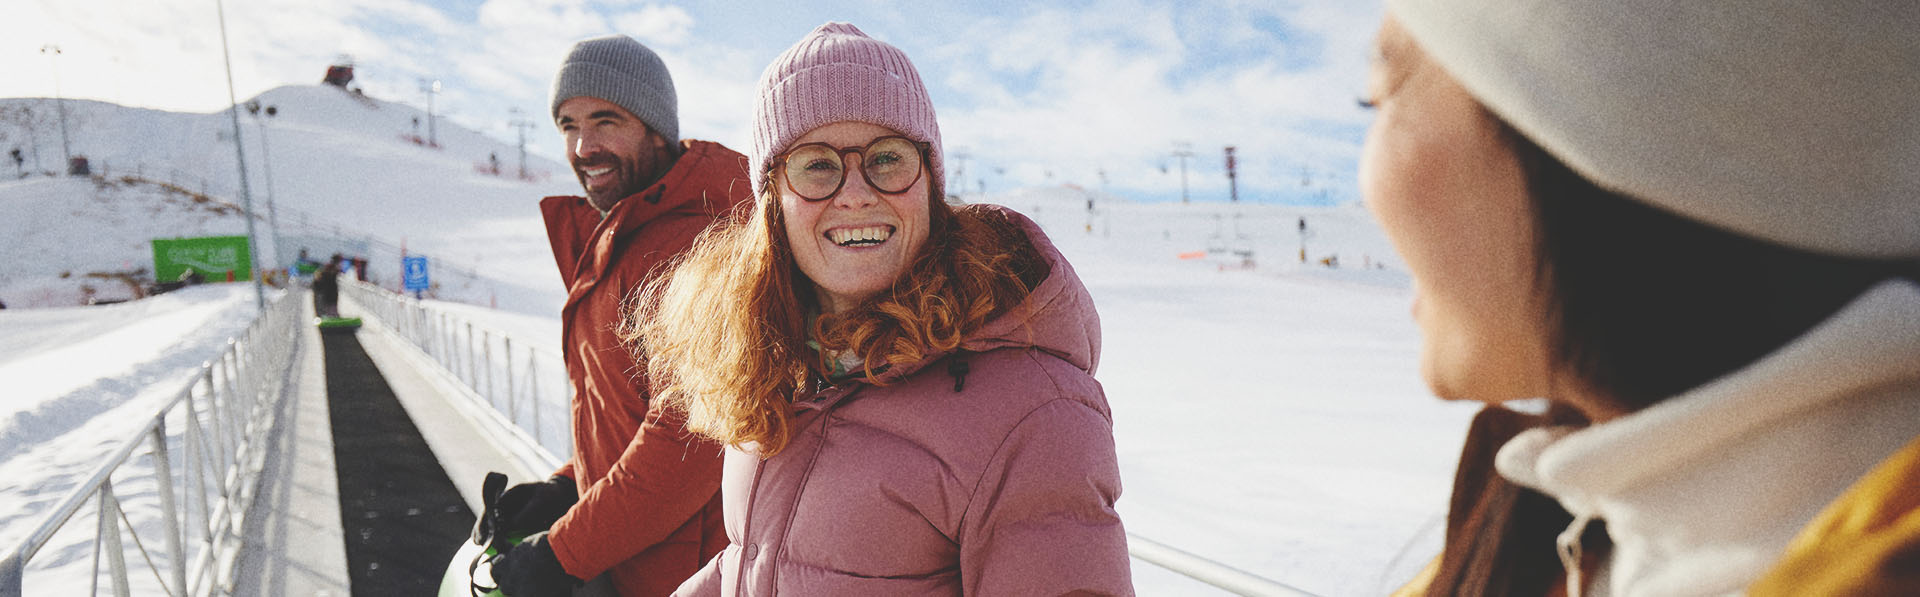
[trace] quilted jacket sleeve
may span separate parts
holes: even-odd
[[[589,487],[568,514],[556,522],[550,534],[556,554],[568,573],[578,578],[592,578],[649,547],[659,543],[692,518],[719,490],[722,462],[719,445],[686,431],[683,420],[656,406],[607,477]]]
[[[1125,532],[1114,506],[1121,489],[1110,419],[1089,407],[1070,399],[1056,399],[1031,410],[1002,442],[974,490],[962,523],[960,569],[966,595],[1133,595]]]

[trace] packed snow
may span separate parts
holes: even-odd
[[[1137,202],[1069,184],[960,199],[1008,205],[1037,219],[1090,286],[1103,321],[1104,347],[1098,375],[1112,404],[1125,491],[1119,506],[1130,532],[1315,594],[1364,595],[1388,592],[1437,552],[1453,463],[1472,407],[1433,400],[1417,376],[1418,335],[1407,314],[1410,295],[1404,267],[1363,208]],[[534,205],[539,196],[577,191],[563,167],[540,159],[551,178],[531,183],[474,168],[491,151],[509,165],[508,147],[442,122],[438,150],[404,139],[414,109],[316,87],[286,87],[264,94],[282,113],[270,126],[280,224],[301,237],[374,249],[373,281],[392,288],[402,237],[411,251],[459,257],[482,271],[456,279],[435,306],[514,336],[515,342],[557,350],[562,292]],[[91,471],[84,450],[114,443],[115,414],[138,411],[150,395],[178,391],[177,377],[197,366],[253,316],[252,293],[244,284],[214,284],[118,305],[0,310],[0,381],[10,388],[0,416],[0,501],[20,505],[0,514],[0,545],[12,545],[38,522],[37,511]],[[0,184],[0,299],[17,308],[79,299],[64,281],[94,271],[124,271],[150,263],[149,237],[236,233],[245,221],[148,184],[102,187],[81,179],[33,177]],[[174,128],[197,140],[109,155],[115,177],[131,161],[147,172],[181,170],[231,177],[232,146],[216,132],[226,116],[170,114],[91,104],[95,127],[116,121],[126,134]],[[1209,594],[1210,588],[1136,559],[1136,584],[1143,595]],[[218,184],[208,183],[210,197],[233,201]]]
[[[563,299],[535,204],[542,195],[577,194],[577,185],[562,164],[540,155],[527,156],[528,179],[520,179],[518,148],[443,121],[431,146],[422,137],[428,114],[419,108],[358,95],[327,85],[293,85],[272,89],[246,101],[275,108],[275,117],[240,115],[260,261],[266,267],[286,267],[313,238],[313,257],[323,260],[332,252],[362,253],[373,264],[370,280],[397,287],[400,250],[431,258],[438,297],[532,313],[555,312]],[[245,234],[246,222],[235,208],[243,204],[229,113],[189,114],[130,108],[97,101],[69,100],[73,152],[84,155],[104,182],[91,192],[75,192],[87,182],[30,177],[0,187],[0,231],[9,239],[7,251],[53,251],[63,253],[52,258],[31,252],[0,266],[0,301],[12,306],[76,305],[85,273],[132,273],[151,261],[148,238]],[[0,105],[35,105],[50,113],[50,99],[0,99]],[[41,135],[38,154],[60,156],[59,140]],[[112,248],[51,241],[61,237],[111,242]],[[199,210],[172,209],[168,202],[197,205]],[[45,242],[21,235],[28,231],[49,238]],[[40,162],[49,174],[57,157]],[[124,231],[117,239],[100,234],[104,231]],[[18,125],[0,121],[0,130]]]
[[[72,492],[87,482],[101,463],[151,419],[156,411],[194,382],[202,364],[223,354],[227,339],[240,334],[256,316],[254,291],[244,284],[213,284],[193,287],[139,301],[87,307],[0,310],[0,381],[7,388],[0,417],[0,503],[9,504],[0,514],[0,546],[16,547]],[[90,562],[84,548],[92,544],[91,525],[69,525],[34,563],[33,586],[71,586],[86,582]],[[116,477],[129,510],[154,507],[155,491],[151,473],[136,479]]]

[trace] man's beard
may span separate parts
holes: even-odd
[[[626,160],[611,154],[604,154],[604,157],[588,162],[581,162],[575,165],[574,169],[576,176],[592,205],[601,212],[608,212],[620,200],[639,192],[651,183],[650,177],[643,175],[638,159]],[[600,167],[612,167],[610,184],[597,188],[589,188],[584,170]]]

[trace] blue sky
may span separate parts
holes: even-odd
[[[1382,11],[1376,2],[1343,0],[1173,2],[1130,0],[1019,3],[1004,2],[904,3],[852,0],[801,3],[542,0],[233,0],[225,5],[238,93],[242,99],[279,85],[317,83],[327,64],[343,53],[355,58],[359,85],[376,97],[424,106],[421,79],[442,81],[435,108],[463,125],[510,141],[509,109],[520,109],[538,123],[529,137],[532,152],[558,159],[558,137],[545,118],[551,76],[572,40],[610,33],[630,34],[660,53],[674,75],[681,100],[682,134],[745,149],[755,82],[765,65],[809,30],[828,20],[845,20],[906,51],[930,87],[949,155],[968,154],[963,174],[956,159],[947,166],[967,192],[1047,184],[1078,184],[1145,201],[1177,200],[1181,191],[1176,143],[1190,144],[1189,191],[1195,200],[1226,200],[1223,147],[1238,147],[1242,200],[1336,202],[1358,199],[1352,178],[1368,115],[1354,106],[1364,81],[1366,50]],[[64,95],[172,110],[213,111],[227,105],[214,0],[26,0],[0,27],[0,97],[52,96],[55,64],[38,49],[57,43],[59,86]]]

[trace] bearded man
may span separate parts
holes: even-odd
[[[584,581],[607,582],[624,596],[667,595],[726,545],[718,493],[722,463],[719,446],[688,433],[680,416],[662,410],[617,333],[625,301],[673,258],[689,248],[697,235],[751,194],[743,155],[714,142],[679,139],[676,92],[666,66],[655,53],[630,37],[618,34],[575,43],[554,81],[551,108],[556,127],[565,139],[567,160],[586,195],[547,197],[540,204],[568,297],[562,312],[564,360],[575,395],[571,404],[574,453],[547,481],[516,485],[499,498],[500,532],[528,538],[495,560],[492,573],[502,592],[515,597],[568,595]]]

